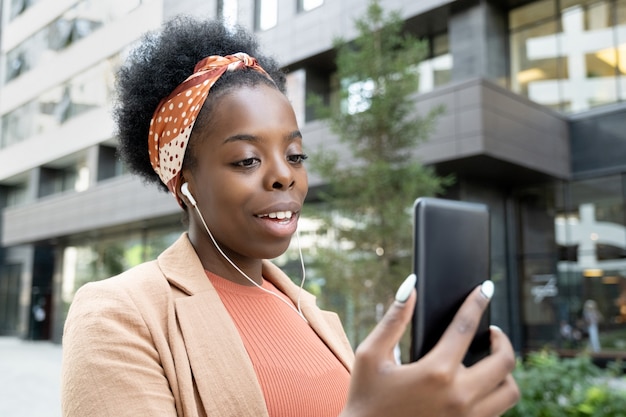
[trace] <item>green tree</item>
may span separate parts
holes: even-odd
[[[313,105],[317,113],[328,120],[331,131],[335,133],[344,149],[340,152],[322,149],[313,154],[312,167],[328,185],[320,195],[325,207],[323,221],[331,244],[320,244],[311,267],[316,275],[324,279],[324,287],[319,297],[322,304],[339,312],[353,344],[359,343],[380,317],[397,287],[411,270],[412,226],[411,207],[416,197],[437,195],[453,182],[452,177],[439,177],[433,169],[420,164],[415,147],[428,138],[437,116],[443,109],[436,109],[425,115],[417,114],[415,100],[419,81],[417,65],[426,55],[428,43],[404,32],[401,15],[395,11],[386,13],[376,0],[369,3],[365,16],[354,21],[359,35],[350,42],[341,39],[335,40],[338,89],[338,99],[325,107],[318,98]]]

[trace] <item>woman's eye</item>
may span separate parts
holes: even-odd
[[[235,166],[240,167],[250,167],[254,166],[257,162],[257,159],[255,158],[248,158],[234,163]]]
[[[292,155],[289,155],[288,158],[289,162],[296,164],[299,164],[304,162],[308,157],[308,155],[304,154],[296,154]]]

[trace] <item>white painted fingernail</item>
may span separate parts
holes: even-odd
[[[395,298],[396,301],[402,303],[406,302],[415,286],[416,282],[416,274],[410,274],[404,281],[399,288],[396,293]]]
[[[491,280],[487,280],[482,283],[480,290],[482,295],[486,298],[490,300],[492,297],[494,293],[495,288],[493,283]]]

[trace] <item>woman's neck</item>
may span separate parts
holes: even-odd
[[[245,285],[255,285],[249,279],[254,280],[259,286],[262,282],[262,260],[258,259],[244,258],[231,252],[226,248],[221,248],[223,254],[218,250],[208,236],[198,236],[198,234],[190,231],[189,236],[191,242],[205,270],[207,270],[223,278],[238,284]]]

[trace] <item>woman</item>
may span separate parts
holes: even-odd
[[[75,296],[65,326],[62,390],[64,416],[442,416],[497,416],[513,405],[519,394],[510,373],[516,360],[507,337],[495,328],[492,332],[493,354],[470,369],[460,365],[476,325],[494,290],[489,280],[470,295],[445,335],[433,351],[417,363],[399,366],[394,359],[394,348],[410,320],[415,302],[414,275],[406,279],[385,317],[353,355],[336,314],[318,310],[313,297],[300,288],[268,260],[285,252],[294,233],[308,187],[302,138],[293,111],[284,94],[284,77],[275,61],[261,55],[253,37],[241,29],[227,29],[219,23],[177,17],[160,30],[147,36],[119,73],[116,113],[122,155],[129,168],[147,181],[168,188],[188,216],[188,231],[154,261],[145,263],[118,276],[83,286]]]

